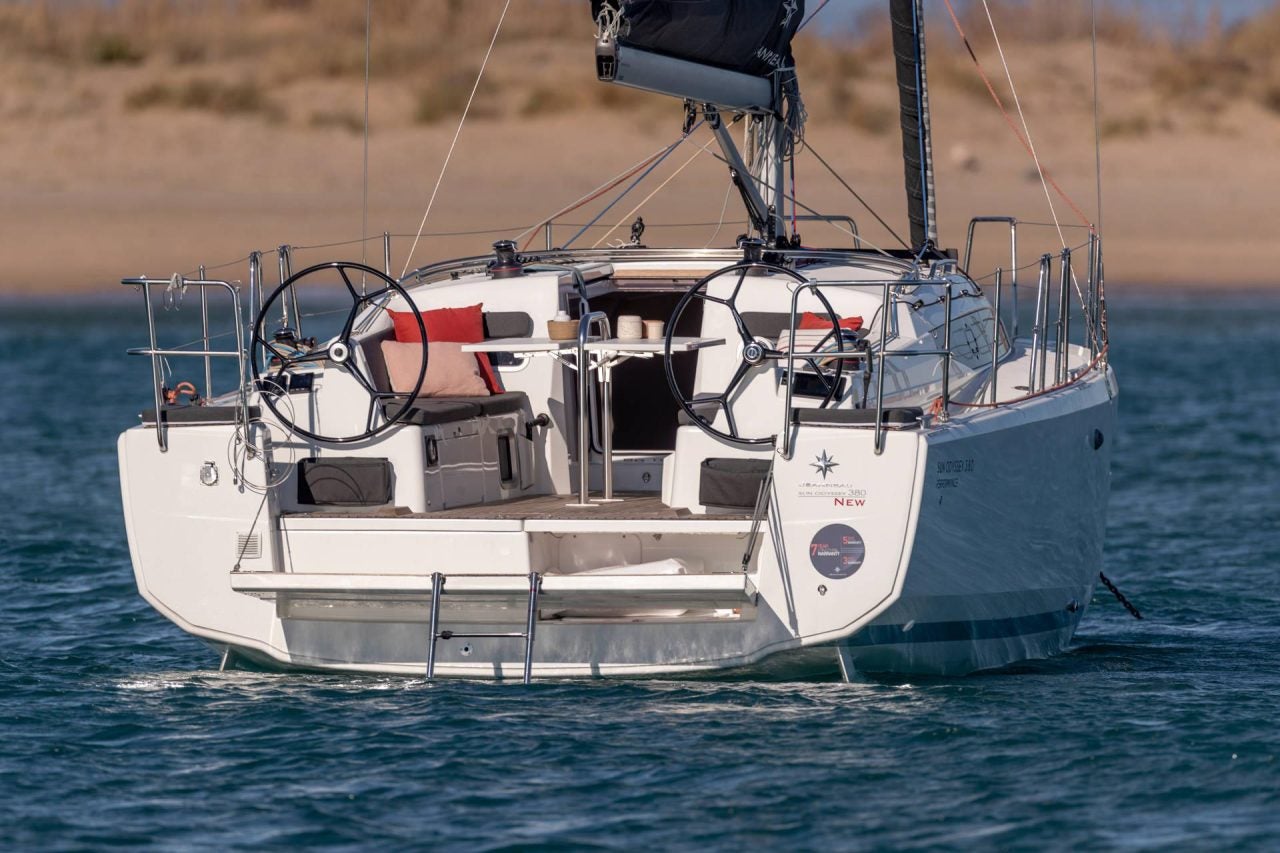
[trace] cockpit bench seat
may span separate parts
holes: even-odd
[[[517,391],[508,392],[482,397],[421,397],[416,399],[404,417],[402,423],[421,426],[432,426],[485,416],[513,414],[523,411],[528,405],[526,393]],[[383,401],[383,410],[388,416],[398,411],[403,404],[403,399],[392,398]]]
[[[792,423],[797,424],[804,424],[816,426],[874,426],[876,419],[876,408],[848,409],[797,408],[792,410]],[[883,413],[882,424],[887,427],[901,429],[919,426],[924,412],[920,407],[901,407],[899,408],[884,408]]]
[[[242,411],[239,406],[209,405],[174,405],[161,407],[162,420],[168,425],[192,425],[233,424],[239,422]],[[156,424],[156,413],[154,407],[142,411],[139,416],[143,424],[152,425]],[[261,417],[261,409],[255,405],[249,408],[249,416],[252,421]]]

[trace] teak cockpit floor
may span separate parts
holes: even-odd
[[[485,504],[478,504],[426,513],[409,513],[402,509],[370,511],[328,511],[297,514],[310,517],[333,518],[386,517],[444,519],[513,520],[545,519],[630,521],[635,520],[741,520],[751,518],[750,513],[729,513],[709,515],[696,515],[683,508],[673,508],[663,503],[657,494],[619,494],[623,500],[613,503],[600,503],[587,507],[568,506],[578,500],[575,495],[541,495]]]

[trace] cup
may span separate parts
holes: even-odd
[[[664,321],[660,320],[645,320],[643,324],[644,326],[644,337],[651,340],[664,338]]]
[[[643,335],[643,329],[641,316],[635,315],[620,315],[618,319],[617,338],[623,340],[634,340],[641,339]]]

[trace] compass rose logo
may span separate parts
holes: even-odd
[[[798,0],[785,0],[783,7],[785,11],[785,15],[780,26],[785,29],[788,25],[798,10]]]
[[[815,457],[815,463],[810,463],[810,466],[815,468],[817,472],[821,474],[824,481],[826,480],[828,474],[836,467],[840,464],[835,462],[834,458],[829,456],[827,451],[823,450],[821,454]]]

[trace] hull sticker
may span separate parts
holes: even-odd
[[[863,539],[854,528],[841,524],[831,524],[822,528],[811,540],[809,554],[812,565],[823,576],[835,580],[851,577],[864,563],[866,549]]]

